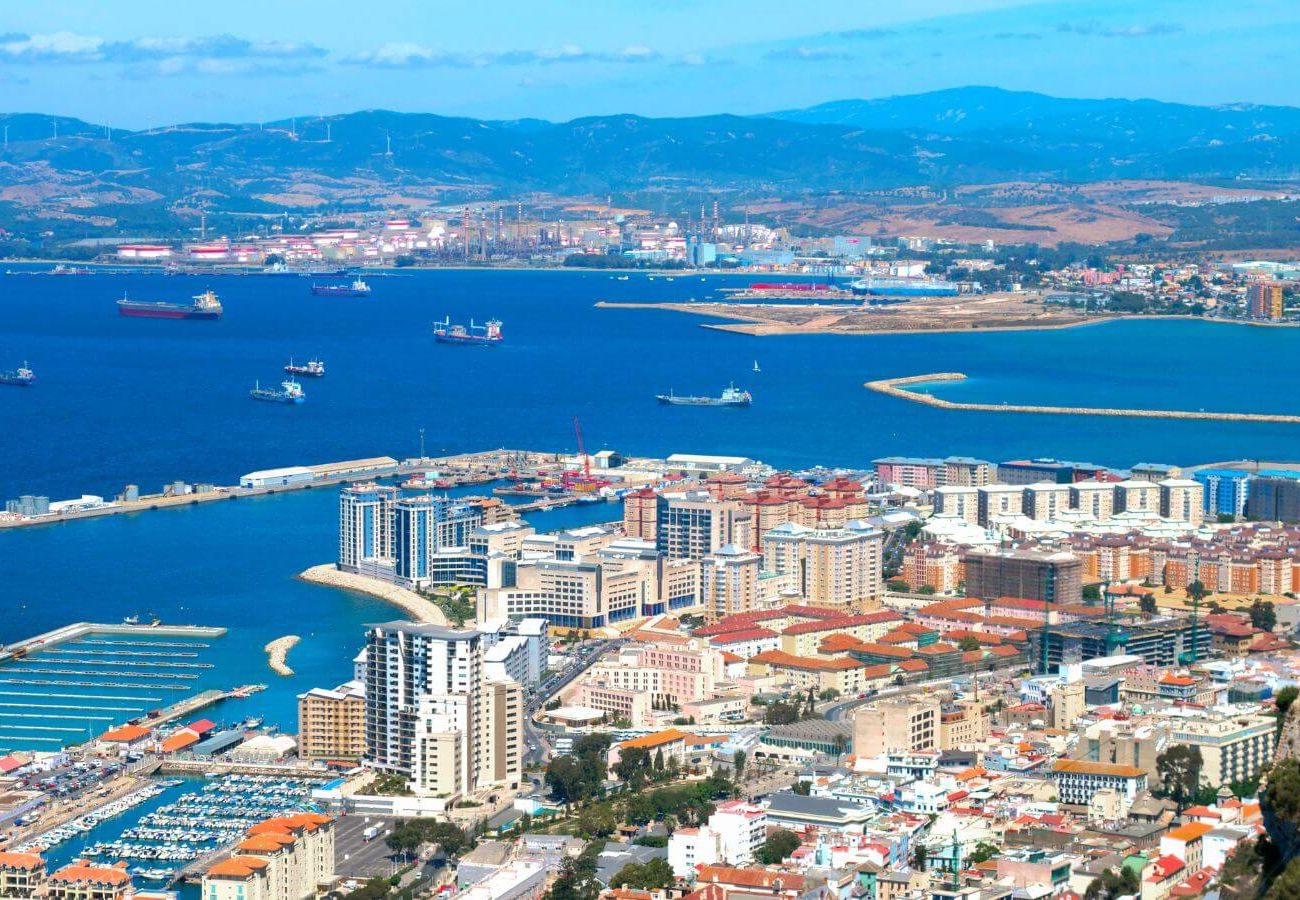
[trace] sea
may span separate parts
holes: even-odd
[[[595,308],[597,301],[655,302],[717,299],[723,287],[744,287],[752,277],[560,271],[398,270],[373,278],[368,298],[314,298],[307,277],[185,276],[154,273],[53,276],[18,267],[0,277],[0,370],[29,361],[39,380],[31,389],[0,387],[0,497],[114,495],[130,482],[150,492],[173,480],[229,484],[250,470],[383,455],[415,456],[423,439],[430,455],[504,447],[574,451],[579,420],[587,449],[656,455],[678,452],[736,454],[792,469],[818,464],[862,468],[881,455],[970,455],[996,460],[1042,455],[1119,466],[1140,462],[1197,463],[1227,459],[1296,459],[1300,425],[945,411],[864,390],[867,380],[940,371],[963,371],[968,381],[929,387],[935,395],[985,402],[1300,413],[1300,331],[1195,321],[1135,320],[1060,330],[965,334],[755,337],[705,328],[710,318],[662,310]],[[203,656],[212,663],[193,687],[267,683],[266,692],[210,711],[231,721],[257,713],[289,730],[295,727],[297,693],[348,680],[367,623],[394,619],[399,613],[373,598],[299,582],[295,573],[332,558],[336,545],[337,490],[320,490],[0,532],[0,643],[79,621],[115,622],[130,615],[229,628]],[[220,295],[226,315],[218,322],[129,319],[116,315],[115,299],[183,301],[209,287]],[[248,389],[281,381],[284,363],[314,356],[326,361],[328,375],[304,381],[308,399],[300,407],[252,402]],[[448,316],[454,324],[500,318],[507,341],[492,349],[436,345],[432,325]],[[749,409],[657,406],[658,392],[717,394],[731,382],[754,393]],[[530,522],[543,531],[617,518],[618,508],[599,504],[537,514]],[[288,656],[294,676],[278,677],[267,668],[264,643],[291,632],[303,638]]]

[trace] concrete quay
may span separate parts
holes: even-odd
[[[950,401],[910,389],[920,385],[966,380],[967,376],[961,373],[946,372],[870,381],[863,385],[868,389],[904,400],[947,410],[1014,413],[1142,418],[1181,419],[1269,423],[1300,424],[1300,414],[1243,413],[1129,408],[1077,407],[1016,404],[1000,404]]]

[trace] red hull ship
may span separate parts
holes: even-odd
[[[215,293],[210,290],[193,298],[194,302],[189,305],[155,302],[135,301],[124,298],[116,302],[120,316],[150,318],[216,320],[222,318],[223,308]]]

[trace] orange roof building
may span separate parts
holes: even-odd
[[[103,743],[117,743],[128,745],[140,743],[150,735],[150,729],[137,725],[128,724],[105,732],[98,739]]]

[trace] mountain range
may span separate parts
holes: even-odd
[[[1073,183],[1143,179],[1226,183],[1287,181],[1300,175],[1300,108],[1258,106],[1203,107],[1144,100],[1073,100],[993,88],[969,87],[909,96],[835,102],[759,116],[716,115],[676,119],[610,114],[557,123],[534,119],[498,121],[376,110],[257,124],[190,123],[142,131],[115,130],[77,119],[31,114],[0,115],[8,137],[0,161],[0,226],[16,230],[57,210],[61,228],[80,222],[90,234],[187,218],[198,205],[216,211],[271,214],[286,209],[330,211],[543,194],[558,196],[680,196],[730,192],[746,197],[793,198],[837,193],[855,194],[917,186],[937,188],[1010,182]]]

